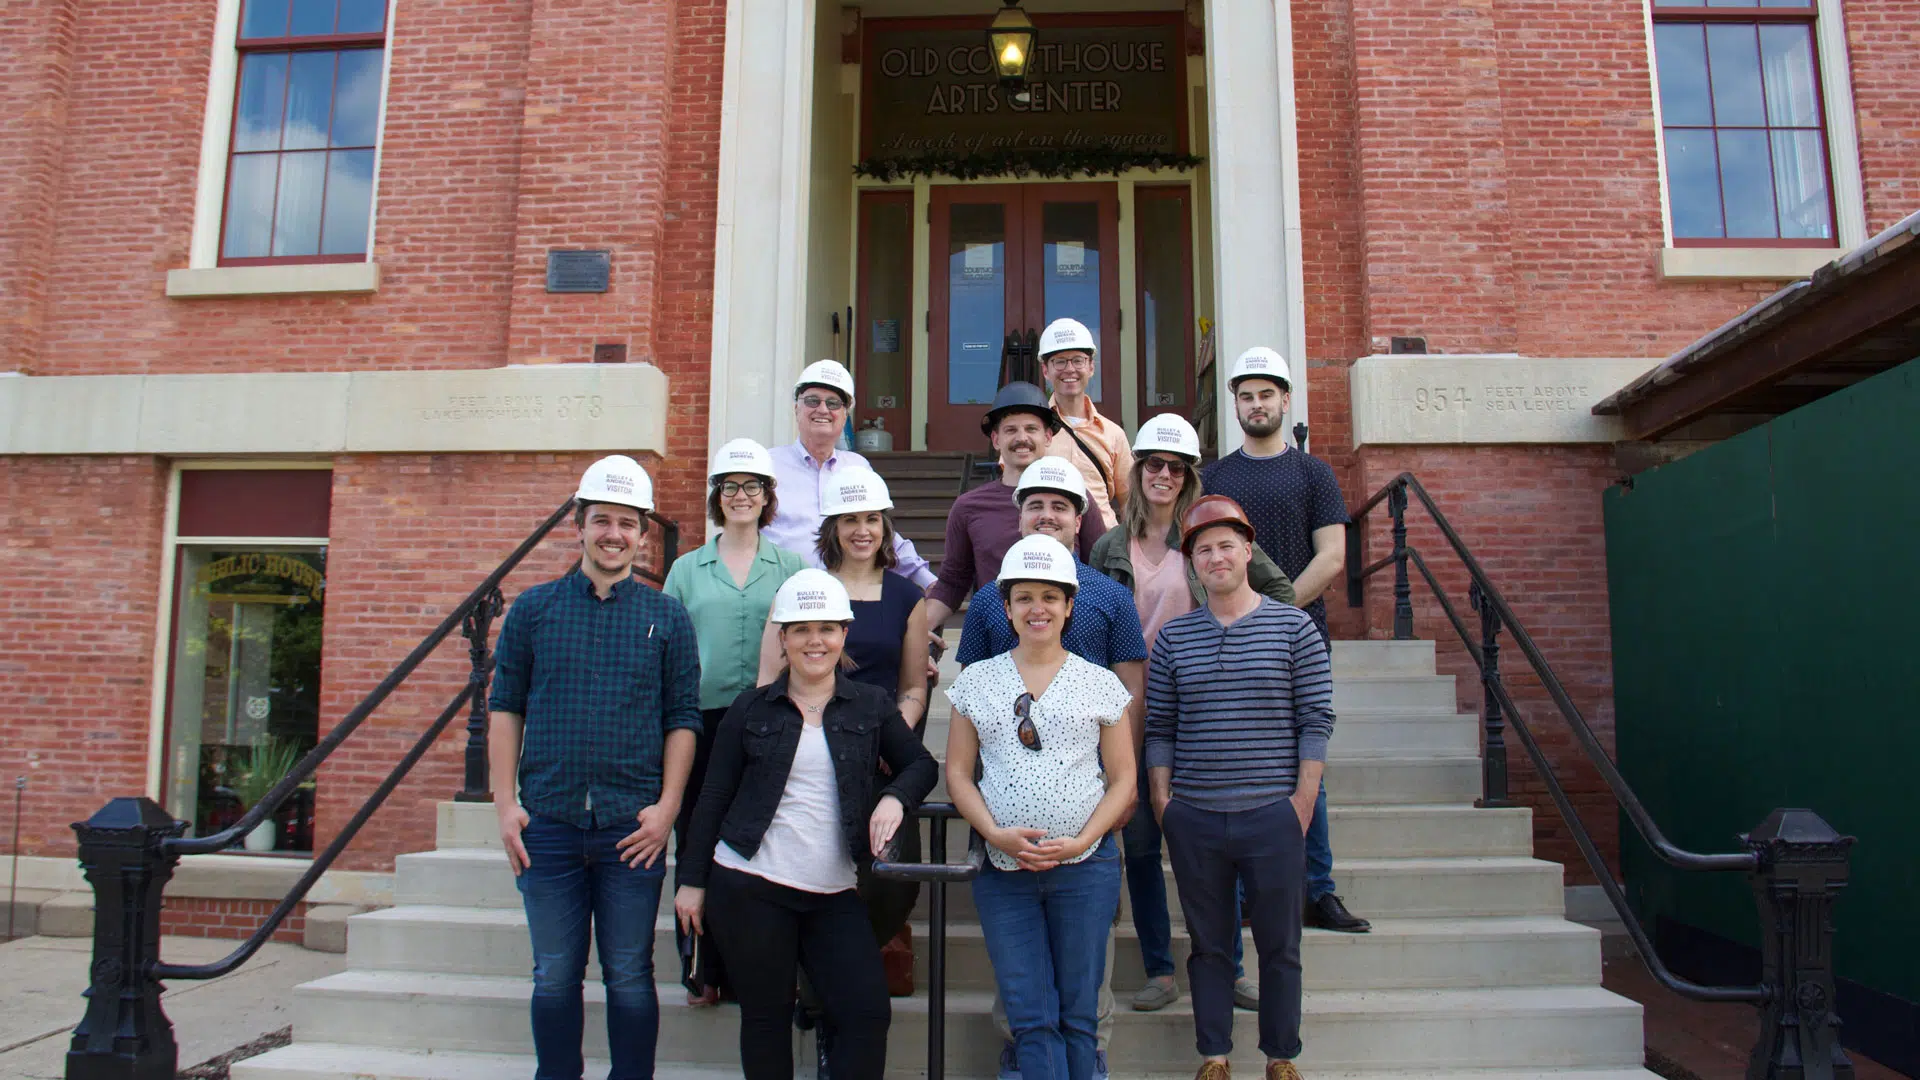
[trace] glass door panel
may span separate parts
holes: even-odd
[[[1023,188],[1032,272],[1027,279],[1025,324],[1038,331],[1057,318],[1073,318],[1088,326],[1098,347],[1096,368],[1088,385],[1088,397],[1097,404],[1103,402],[1103,387],[1118,385],[1118,250],[1117,235],[1118,201],[1116,186],[1109,183],[1029,184]],[[1118,396],[1104,412],[1118,418]]]
[[[166,799],[169,812],[192,823],[192,835],[207,835],[229,826],[317,742],[326,556],[325,548],[183,546],[180,550],[167,739]],[[314,793],[310,781],[246,844],[250,850],[311,851]]]
[[[1138,285],[1139,339],[1142,420],[1167,410],[1192,418],[1194,379],[1191,360],[1193,322],[1188,188],[1153,188],[1141,187],[1135,193],[1136,276]]]
[[[933,305],[930,333],[928,448],[936,450],[977,450],[981,446],[979,423],[997,390],[1006,335],[1021,323],[1023,270],[1020,188],[1012,184],[935,188],[932,194]]]
[[[859,291],[855,319],[857,424],[876,418],[892,436],[895,450],[910,449],[909,423],[913,373],[912,261],[913,257],[912,192],[901,191],[861,193]]]

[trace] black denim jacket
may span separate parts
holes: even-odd
[[[718,839],[749,860],[757,851],[784,793],[804,721],[797,707],[787,698],[788,680],[784,674],[771,684],[740,693],[719,724],[702,788],[695,803],[686,850],[676,869],[677,885],[705,888]],[[857,866],[872,862],[867,823],[880,796],[894,794],[911,812],[938,783],[939,766],[904,721],[891,693],[850,679],[842,671],[823,713],[824,733],[838,784],[842,828]],[[892,769],[892,782],[876,791],[877,766],[882,760]]]

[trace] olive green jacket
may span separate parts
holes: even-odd
[[[1136,577],[1131,562],[1130,539],[1123,523],[1109,530],[1095,543],[1087,560],[1088,564],[1132,591]],[[1282,603],[1292,605],[1295,599],[1295,592],[1289,577],[1255,543],[1248,575],[1250,584],[1255,591]],[[1206,604],[1206,595],[1191,560],[1187,560],[1186,571],[1190,592],[1197,607]],[[1179,549],[1177,528],[1169,528],[1167,542],[1170,548]]]

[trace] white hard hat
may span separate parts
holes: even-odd
[[[1014,492],[1015,506],[1022,505],[1027,494],[1033,491],[1051,491],[1063,494],[1073,500],[1081,514],[1086,511],[1088,499],[1085,481],[1078,468],[1065,458],[1056,456],[1041,457],[1026,467]]]
[[[1155,451],[1172,453],[1196,462],[1200,457],[1200,445],[1197,431],[1186,419],[1175,413],[1164,413],[1150,419],[1142,425],[1132,448],[1136,455],[1142,456]]]
[[[1248,349],[1237,358],[1231,370],[1229,381],[1229,389],[1236,389],[1241,380],[1251,377],[1265,378],[1276,382],[1284,389],[1290,389],[1291,377],[1286,359],[1273,349],[1259,346]]]
[[[1097,348],[1093,335],[1083,323],[1071,318],[1061,318],[1050,322],[1038,339],[1037,354],[1043,359],[1056,352],[1068,350],[1084,350],[1091,356],[1097,356]]]
[[[645,511],[654,510],[652,485],[649,476],[636,461],[626,455],[610,455],[595,462],[584,472],[575,498],[580,504],[605,503],[625,506]]]
[[[826,571],[814,567],[800,570],[782,584],[776,592],[768,621],[779,624],[816,621],[851,622],[854,618],[848,593],[839,580]]]
[[[1078,573],[1072,553],[1057,539],[1043,534],[1035,534],[1020,539],[1009,548],[1002,560],[997,581],[1003,584],[1022,581],[1046,581],[1077,589]]]
[[[829,518],[842,514],[891,509],[893,505],[888,488],[883,478],[872,470],[855,466],[838,470],[829,477],[821,493],[820,508],[823,518]]]
[[[714,456],[708,475],[710,481],[732,474],[747,474],[771,480],[774,476],[773,464],[769,453],[762,445],[751,439],[739,438],[725,443]]]
[[[832,359],[823,359],[808,365],[795,383],[795,394],[796,398],[807,386],[819,386],[838,391],[846,401],[851,402],[856,396],[853,378],[845,367]]]

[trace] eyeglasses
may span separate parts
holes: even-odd
[[[833,412],[843,411],[846,407],[846,403],[839,397],[828,398],[817,395],[811,395],[798,399],[799,404],[810,411],[825,408]]]
[[[1186,463],[1182,460],[1156,456],[1150,456],[1142,460],[1142,469],[1145,474],[1155,474],[1160,472],[1177,473],[1182,471]]]
[[[766,489],[766,485],[762,481],[752,480],[742,482],[728,480],[718,484],[718,490],[723,497],[730,498],[742,493],[752,497],[762,495]]]
[[[1016,700],[1014,706],[1014,714],[1018,721],[1017,736],[1024,747],[1037,752],[1041,750],[1041,740],[1036,727],[1031,717],[1031,709],[1034,702],[1033,694],[1024,691]]]
[[[1080,356],[1052,356],[1043,360],[1043,364],[1057,368],[1068,369],[1091,369],[1093,362],[1092,357]]]

